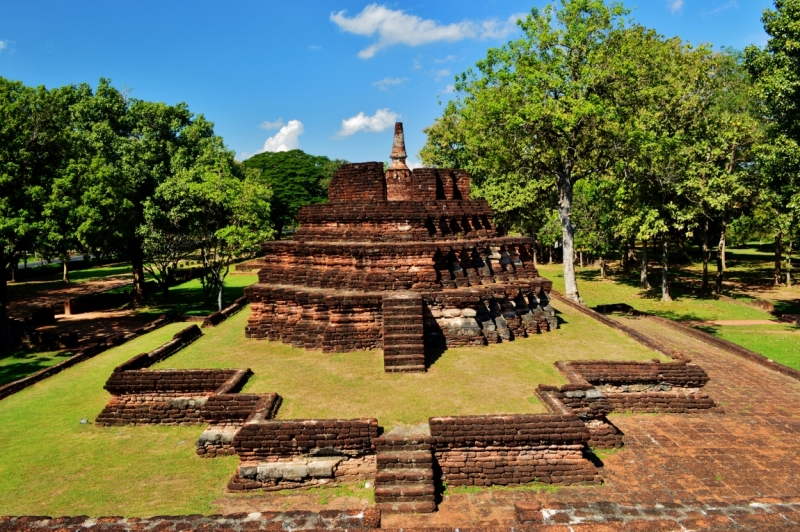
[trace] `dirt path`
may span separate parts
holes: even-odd
[[[9,284],[9,316],[16,318],[21,318],[38,308],[53,305],[62,305],[66,299],[101,292],[131,284],[131,276],[116,276],[101,279],[79,282],[65,285],[59,281],[34,281],[18,285]]]
[[[721,320],[699,321],[680,322],[686,325],[692,326],[703,325],[732,326],[748,326],[771,325],[781,325],[782,323],[776,320]]]

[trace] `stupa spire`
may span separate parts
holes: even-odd
[[[393,145],[390,157],[392,161],[390,168],[393,169],[408,169],[406,162],[407,155],[405,147],[403,126],[402,122],[396,122]]]

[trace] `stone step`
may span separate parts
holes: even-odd
[[[376,503],[375,507],[382,512],[389,513],[431,513],[437,510],[435,501],[420,501],[418,502],[386,502]]]
[[[424,361],[424,348],[420,345],[416,345],[414,346],[392,346],[385,349],[384,352],[385,366],[388,359],[398,357],[421,357]]]
[[[384,363],[385,367],[405,366],[422,364],[423,366],[425,360],[424,355],[418,355],[398,354],[394,355],[390,354],[388,355],[384,354]]]
[[[432,486],[434,478],[433,470],[429,468],[425,469],[412,469],[399,468],[395,469],[386,469],[378,471],[375,478],[376,485],[380,483],[382,485],[389,485],[413,483],[430,483]]]
[[[422,365],[415,365],[393,366],[385,366],[384,371],[391,373],[409,373],[420,372],[425,373],[427,369],[423,363]]]
[[[385,451],[377,453],[376,458],[378,470],[389,469],[394,469],[402,467],[412,469],[423,467],[428,468],[432,467],[433,460],[431,451],[429,450],[421,450]]]
[[[412,331],[400,330],[401,331],[386,333],[384,335],[384,343],[390,345],[399,343],[408,344],[416,344],[424,342],[422,332],[418,333]]]
[[[422,500],[435,497],[435,487],[432,481],[429,483],[425,482],[408,484],[398,484],[378,485],[376,482],[375,493],[375,502],[389,502],[393,501],[398,502]]]

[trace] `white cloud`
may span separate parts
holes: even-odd
[[[434,63],[440,64],[443,63],[449,62],[455,60],[457,57],[454,55],[449,55],[444,58],[438,59],[434,59]]]
[[[278,129],[283,127],[285,125],[281,117],[275,121],[265,121],[260,124],[259,127],[266,130]]]
[[[406,164],[411,170],[424,167],[423,163],[421,162],[411,160],[407,160]]]
[[[309,45],[308,48],[313,51],[317,51],[322,49],[322,46],[316,45]]]
[[[728,10],[732,8],[738,9],[738,4],[737,0],[729,0],[729,1],[704,14],[704,16],[713,16]]]
[[[8,47],[8,41],[0,41],[0,52]]]
[[[684,0],[668,0],[668,6],[670,11],[674,13],[675,13],[681,10],[683,6],[684,2]]]
[[[443,77],[449,76],[451,74],[449,69],[442,69],[437,71],[434,74],[434,78],[437,82],[438,81]]]
[[[505,21],[499,22],[495,19],[480,22],[466,21],[444,25],[436,21],[407,14],[401,10],[393,10],[379,4],[369,4],[360,13],[352,17],[347,17],[344,10],[330,14],[330,20],[339,26],[342,30],[350,33],[372,37],[376,35],[378,40],[358,53],[359,58],[366,59],[373,57],[377,51],[392,45],[401,44],[416,46],[442,41],[454,42],[469,38],[503,38],[515,29],[515,21],[522,15],[513,15]]]
[[[445,88],[443,92],[444,94],[453,93],[455,90],[455,86],[452,84],[448,84]]]
[[[387,77],[383,79],[373,83],[373,86],[377,86],[381,90],[387,90],[391,86],[401,84],[410,80],[406,77],[402,78],[393,78]]]
[[[504,21],[499,21],[495,19],[482,22],[482,27],[481,38],[488,39],[502,39],[506,37],[517,29],[517,20],[525,18],[526,14],[524,13],[518,13],[510,16]]]
[[[414,60],[413,58],[413,68],[419,70],[417,69],[422,69],[422,65],[420,61],[419,60],[415,58]]]
[[[304,131],[303,124],[298,120],[290,120],[286,125],[282,127],[275,135],[267,139],[261,152],[274,152],[287,151],[299,148],[299,137]]]
[[[363,111],[352,117],[342,120],[342,125],[341,129],[336,135],[340,137],[344,137],[352,135],[360,131],[375,132],[380,132],[394,125],[394,124],[400,116],[399,114],[391,111],[387,108],[377,110],[375,114],[371,116],[366,116]]]

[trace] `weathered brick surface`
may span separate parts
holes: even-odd
[[[539,276],[533,262],[533,238],[499,237],[492,221],[493,213],[485,200],[469,200],[469,174],[461,170],[443,169],[408,170],[398,154],[394,165],[384,172],[381,163],[343,164],[329,185],[329,203],[303,207],[297,216],[300,226],[292,241],[265,242],[258,282],[244,291],[252,305],[245,336],[278,340],[303,348],[331,351],[348,351],[390,346],[392,364],[385,365],[389,372],[403,365],[421,370],[423,346],[483,345],[556,328],[556,320],[547,296],[553,284]],[[385,336],[384,324],[396,316],[385,312],[382,295],[400,291],[414,291],[423,294],[423,313],[415,313],[417,324],[397,323],[406,328],[402,342],[390,342]],[[422,328],[422,347],[416,336]]]
[[[522,415],[470,416],[436,417],[429,419],[431,435],[436,449],[497,446],[536,446],[554,443],[569,445],[581,445],[589,439],[589,433],[583,423],[577,416],[569,414],[530,414]]]
[[[245,423],[234,439],[233,444],[241,461],[263,461],[275,456],[294,456],[309,453],[315,449],[329,449],[339,452],[369,453],[373,450],[372,442],[378,435],[377,419],[357,419],[349,420],[327,419],[325,420],[265,420]]]

